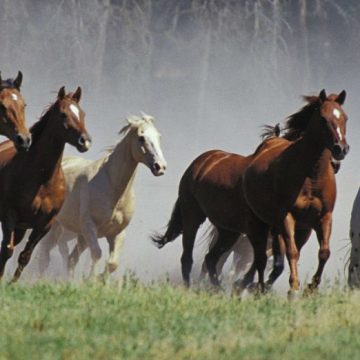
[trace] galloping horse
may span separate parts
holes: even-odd
[[[65,191],[64,177],[61,167],[61,160],[66,142],[73,145],[81,152],[87,151],[92,143],[84,125],[84,113],[79,105],[81,94],[80,86],[74,93],[66,94],[63,86],[58,93],[57,100],[52,104],[41,118],[31,128],[32,142],[28,152],[17,152],[9,141],[0,145],[0,187],[2,195],[0,199],[0,220],[2,224],[3,239],[0,254],[0,277],[3,276],[6,262],[12,256],[14,248],[23,238],[27,229],[32,229],[29,239],[19,257],[19,263],[13,278],[16,281],[29,261],[34,248],[39,241],[49,230],[54,220],[63,203]]]
[[[230,249],[241,233],[246,233],[253,245],[256,265],[259,275],[259,283],[264,291],[264,271],[266,264],[266,245],[270,228],[284,236],[284,226],[279,228],[279,222],[265,223],[254,210],[261,212],[254,200],[255,194],[259,194],[258,202],[263,201],[270,209],[266,215],[276,214],[280,207],[284,217],[293,209],[300,227],[304,223],[307,227],[298,229],[296,237],[304,242],[310,234],[311,228],[315,226],[321,244],[319,268],[313,280],[314,287],[319,283],[325,259],[329,255],[328,244],[331,229],[323,223],[331,224],[331,215],[335,201],[336,188],[334,174],[331,164],[331,153],[336,160],[343,159],[349,149],[345,139],[346,116],[341,106],[345,100],[346,92],[327,97],[323,89],[318,97],[305,97],[309,103],[297,113],[290,117],[287,123],[288,130],[286,138],[274,137],[265,140],[252,155],[245,157],[220,151],[210,151],[197,158],[188,168],[180,181],[179,196],[174,208],[166,233],[162,236],[154,236],[153,239],[160,248],[183,232],[183,241],[182,270],[185,283],[189,285],[189,276],[192,264],[192,251],[197,229],[207,216],[219,233],[219,240],[207,255],[205,259],[211,281],[215,286],[219,285],[215,266],[222,254]],[[320,196],[317,190],[319,183],[312,183],[314,174],[323,175],[318,181],[327,181]],[[305,206],[308,212],[302,210],[301,205]],[[266,173],[260,180],[257,176]],[[325,225],[323,229],[317,220]],[[296,284],[292,280],[292,287]]]
[[[25,125],[25,113],[24,115],[25,102],[20,92],[20,89],[22,81],[22,74],[19,70],[17,77],[14,79],[3,80],[0,74],[0,135],[4,135],[9,139],[13,141],[18,151],[26,150],[30,147],[31,138],[28,130]]]
[[[192,162],[183,175],[180,181],[178,197],[172,212],[171,217],[164,235],[156,234],[152,236],[153,242],[160,248],[174,240],[182,233],[183,237],[183,253],[181,259],[183,280],[186,286],[190,286],[190,274],[193,262],[192,254],[196,235],[199,227],[207,218],[216,227],[219,237],[222,241],[218,241],[206,257],[206,265],[212,283],[217,286],[219,282],[216,271],[216,265],[221,255],[229,250],[240,234],[248,234],[249,225],[255,218],[247,204],[244,195],[242,182],[243,174],[247,167],[255,158],[260,148],[268,146],[264,141],[252,155],[244,156],[219,150],[212,150],[202,154]]]
[[[284,137],[271,140],[272,144],[265,152],[261,148],[257,157],[248,167],[245,172],[243,181],[246,200],[249,205],[258,218],[258,222],[255,236],[249,236],[254,248],[255,260],[255,265],[258,272],[260,285],[264,290],[264,283],[263,274],[266,263],[266,245],[269,227],[279,234],[279,240],[284,243],[290,268],[290,295],[299,290],[300,285],[297,270],[297,263],[301,248],[308,239],[313,228],[316,233],[320,247],[318,268],[309,285],[309,289],[315,289],[319,285],[325,264],[330,255],[329,242],[331,233],[332,215],[336,198],[336,184],[334,170],[331,164],[332,156],[336,160],[342,160],[348,152],[349,148],[345,137],[347,116],[342,108],[346,95],[345,90],[338,95],[333,94],[328,97],[323,89],[317,97],[307,97],[309,104],[298,113],[289,118],[287,125],[288,130]]]
[[[246,268],[248,270],[243,280],[237,282],[237,287],[243,289],[252,284],[255,276],[256,270],[253,253],[253,249],[249,240],[243,233],[232,247],[232,248],[223,254],[220,258],[217,264],[217,274],[221,274],[223,266],[232,252],[234,253],[231,268],[232,278],[237,278]],[[273,229],[268,236],[267,257],[273,256],[273,270],[270,274],[266,284],[269,289],[281,274],[284,268],[285,247],[283,243],[279,244],[278,234]],[[280,136],[280,130],[276,125],[274,127],[267,125],[261,138],[265,139],[271,136]],[[218,233],[214,227],[207,233],[210,233],[209,250],[218,242]],[[331,164],[335,174],[339,171],[341,165],[341,161],[332,158]],[[204,261],[202,266],[200,278],[204,278],[207,273],[206,261]],[[360,212],[353,210],[353,218],[360,218]],[[304,238],[297,242],[297,247],[300,248],[304,245]],[[359,205],[355,205],[357,201],[360,205],[360,200],[354,201],[354,209],[359,208]],[[356,226],[357,221],[351,220],[352,227]],[[318,179],[313,179],[312,183],[319,183]],[[295,134],[300,137],[301,133]],[[352,234],[356,233],[356,231],[351,231]],[[352,260],[357,257],[352,256]]]
[[[351,214],[350,227],[350,236],[351,244],[350,261],[348,271],[348,285],[352,288],[356,287],[359,288],[360,286],[360,189],[359,189],[355,198],[353,205]]]
[[[133,186],[138,163],[144,163],[155,176],[163,175],[167,165],[160,146],[160,135],[154,124],[153,117],[143,114],[142,118],[130,117],[127,124],[120,132],[124,137],[117,145],[113,147],[108,155],[96,161],[91,161],[80,158],[74,157],[64,159],[63,166],[67,191],[64,204],[52,229],[42,243],[40,258],[40,271],[44,272],[49,263],[49,252],[58,243],[65,264],[72,272],[78,261],[80,254],[89,246],[92,257],[91,276],[95,273],[95,267],[101,256],[101,249],[97,238],[106,237],[110,250],[105,273],[115,271],[118,266],[118,260],[125,237],[125,229],[131,220],[134,210],[134,191]],[[77,236],[77,243],[69,258],[66,242],[75,238]]]

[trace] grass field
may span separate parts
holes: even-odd
[[[286,298],[273,295],[258,297],[252,296],[242,300],[225,295],[211,294],[201,291],[187,290],[167,284],[142,285],[133,280],[125,282],[121,287],[117,284],[58,284],[46,283],[7,285],[0,286],[1,311],[0,344],[0,359],[238,359],[358,359],[360,355],[360,293],[342,291],[334,289],[322,294],[289,302]]]

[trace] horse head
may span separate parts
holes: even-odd
[[[346,140],[346,128],[347,116],[342,107],[346,97],[346,93],[344,89],[340,94],[332,94],[327,97],[325,90],[322,90],[319,95],[318,100],[320,107],[320,115],[322,120],[325,124],[324,132],[326,147],[331,151],[332,155],[335,160],[343,160],[349,151],[349,146]]]
[[[131,149],[133,157],[136,161],[145,164],[155,176],[160,176],[164,174],[167,166],[167,164],[162,152],[160,144],[160,134],[154,124],[154,117],[142,113],[142,118],[138,117],[132,116],[127,119],[129,125],[120,131],[122,132],[128,127],[133,135],[131,139]]]
[[[58,134],[62,136],[66,142],[76,147],[79,152],[85,152],[91,147],[91,138],[85,127],[84,120],[85,114],[79,104],[81,96],[81,89],[79,86],[74,93],[70,93],[66,94],[64,86],[59,90],[55,104],[55,107],[59,113],[61,121],[57,123],[59,124]]]
[[[26,150],[29,148],[31,141],[31,136],[25,124],[25,102],[20,92],[20,88],[22,81],[22,74],[19,70],[17,77],[13,79],[2,80],[0,74],[0,134],[4,135],[13,141],[18,151]]]

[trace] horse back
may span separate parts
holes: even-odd
[[[243,156],[219,150],[212,150],[201,155],[192,162],[182,178],[189,177],[194,184],[211,183],[215,186],[230,188],[236,187],[241,179],[244,169],[248,163],[248,158]]]
[[[247,205],[243,196],[242,185],[242,175],[251,158],[219,150],[212,150],[201,155],[192,162],[185,172],[180,182],[179,191],[179,199],[182,210],[186,213],[189,208],[193,210],[198,208],[198,214],[202,214],[210,220],[214,225],[235,231],[243,231],[245,228],[246,220],[249,214]]]

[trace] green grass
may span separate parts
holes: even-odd
[[[333,359],[358,359],[360,352],[360,294],[335,290],[322,294],[289,302],[286,298],[270,295],[242,300],[224,295],[216,295],[198,291],[189,291],[166,284],[144,286],[132,280],[122,285],[37,283],[33,285],[19,284],[10,286],[0,285],[0,359],[238,359]]]

